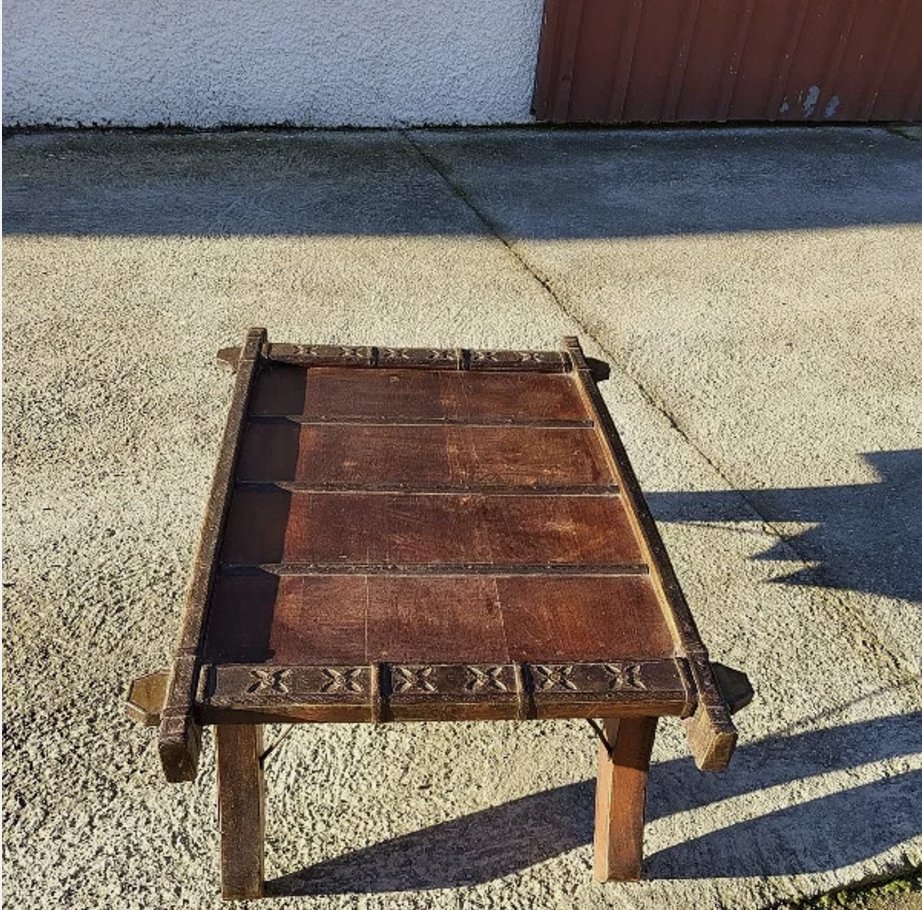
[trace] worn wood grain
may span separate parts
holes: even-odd
[[[657,717],[623,717],[604,719],[602,726],[605,738],[610,750],[600,742],[598,756],[598,771],[595,806],[594,869],[597,880],[604,882],[614,880],[639,880],[642,876],[644,813],[648,772],[657,721]]]
[[[303,424],[293,421],[251,423],[242,448],[238,478],[245,481],[353,484],[358,486],[397,483],[452,485],[482,484],[497,488],[511,485],[526,488],[575,484],[605,486],[612,482],[597,435],[589,428],[541,428],[521,426],[420,425],[416,427],[366,424]]]
[[[396,574],[242,575],[220,576],[216,583],[204,653],[208,662],[274,662],[280,664],[367,663],[375,661],[420,662],[508,661],[559,662],[586,660],[670,659],[675,649],[648,577],[634,575],[551,575],[529,566],[533,574],[496,576],[492,574],[420,575]]]
[[[198,656],[204,635],[207,613],[233,477],[246,419],[249,395],[257,375],[260,347],[266,336],[265,329],[255,328],[249,331],[238,362],[236,381],[189,585],[176,648],[176,654],[161,715],[158,746],[164,773],[169,781],[193,780],[197,770],[201,735],[199,725],[194,715],[195,688],[197,683]]]
[[[264,750],[262,726],[247,724],[217,725],[215,731],[222,896],[230,901],[262,897],[264,888],[265,789],[261,759]]]
[[[221,559],[224,565],[260,565],[266,563],[301,563],[321,565],[451,565],[473,563],[489,566],[542,565],[635,565],[644,561],[629,526],[627,514],[618,496],[579,497],[530,495],[497,497],[486,494],[433,495],[413,494],[370,495],[360,492],[291,493],[278,490],[238,490],[233,497]]]
[[[284,364],[270,364],[262,374],[251,407],[252,416],[299,416],[307,420],[340,421],[379,421],[391,423],[430,421],[517,423],[541,421],[549,424],[588,420],[577,390],[567,374],[508,372],[493,373],[461,371],[392,369],[366,370],[326,367],[307,368]]]

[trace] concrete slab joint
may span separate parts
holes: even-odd
[[[922,865],[917,811],[922,794],[920,565],[912,548],[922,529],[922,358],[922,145],[882,129],[825,130],[264,132],[183,134],[76,133],[15,135],[5,145],[4,479],[5,569],[6,895],[32,907],[65,892],[70,907],[220,906],[211,875],[179,874],[189,855],[211,855],[217,835],[208,786],[182,795],[162,784],[150,738],[119,717],[127,677],[164,665],[232,383],[213,360],[251,324],[267,324],[273,337],[340,343],[542,349],[563,335],[581,335],[588,353],[614,366],[603,390],[715,659],[748,671],[758,695],[740,719],[741,741],[728,774],[708,778],[695,771],[678,724],[661,724],[648,787],[645,883],[613,886],[590,883],[595,747],[586,724],[470,724],[463,735],[438,725],[301,729],[267,763],[269,891],[286,907],[308,894],[325,907],[357,894],[388,908],[486,903],[500,907],[771,908]],[[213,742],[204,737],[201,777],[214,773]],[[33,667],[57,681],[36,700]]]

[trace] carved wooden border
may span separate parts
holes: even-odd
[[[585,705],[587,715],[599,716],[632,706],[657,713],[688,715],[695,709],[695,689],[688,684],[688,668],[682,659],[593,661],[589,662],[502,663],[492,664],[389,663],[365,665],[315,665],[222,664],[204,668],[197,704],[204,717],[219,713],[225,722],[234,712],[293,715],[311,714],[313,720],[377,720],[427,718],[454,705],[453,720],[462,718],[465,706],[471,706],[470,717],[483,717],[481,702],[505,716],[525,719]]]
[[[271,361],[307,366],[344,366],[485,371],[567,372],[572,367],[568,355],[561,351],[532,351],[384,347],[340,345],[305,345],[281,343],[270,343],[263,346],[264,356]]]

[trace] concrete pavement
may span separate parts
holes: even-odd
[[[637,132],[445,131],[397,133],[41,134],[15,136],[5,144],[5,744],[6,896],[23,906],[218,906],[210,737],[198,784],[176,787],[161,781],[152,734],[121,719],[121,698],[129,676],[165,665],[230,390],[212,355],[259,323],[277,339],[543,348],[574,332],[614,369],[603,388],[714,657],[748,670],[759,696],[740,717],[741,745],[728,773],[705,777],[693,769],[679,725],[663,722],[650,787],[646,882],[599,887],[590,873],[594,748],[588,726],[574,723],[316,728],[297,731],[269,763],[268,875],[283,906],[766,907],[922,864],[918,803],[922,794],[922,721],[919,714],[922,357],[922,144],[875,128]]]

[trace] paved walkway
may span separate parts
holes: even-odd
[[[749,671],[759,697],[740,717],[741,745],[728,773],[706,777],[694,771],[679,724],[663,723],[651,778],[645,883],[598,886],[589,871],[595,746],[585,723],[314,728],[297,731],[269,763],[268,871],[276,893],[311,894],[279,906],[349,907],[356,892],[367,907],[760,908],[922,864],[922,728],[918,644],[922,637],[922,142],[874,128],[663,131],[659,132],[446,131],[394,133],[44,134],[14,136],[5,143],[5,732],[6,894],[18,906],[218,906],[210,736],[198,785],[175,787],[161,781],[153,735],[121,718],[121,699],[129,676],[165,665],[230,390],[212,355],[260,323],[277,339],[416,345],[553,346],[561,334],[580,334],[589,353],[614,365],[604,390],[715,658]]]

